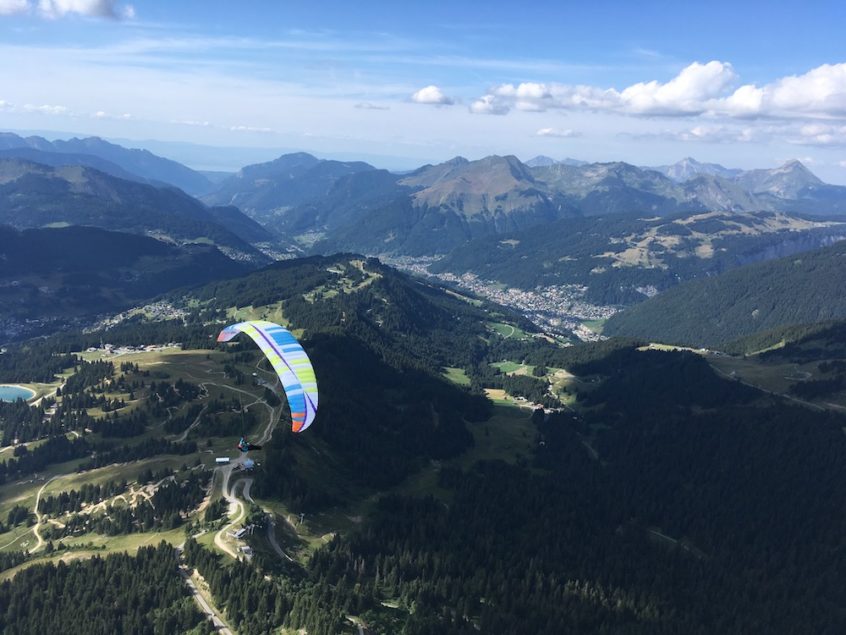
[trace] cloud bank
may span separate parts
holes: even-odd
[[[635,83],[621,90],[587,85],[530,82],[497,85],[471,104],[470,111],[476,114],[505,114],[511,111],[581,110],[616,113],[633,116],[669,117],[716,116],[735,118],[846,118],[846,63],[824,64],[801,75],[785,76],[765,85],[739,84],[739,77],[729,62],[710,61],[706,63],[694,62],[667,82],[652,81]]]
[[[20,15],[32,13],[47,19],[57,19],[73,15],[110,19],[114,20],[131,19],[135,17],[135,9],[131,4],[120,5],[114,0],[38,0],[37,4],[34,0],[0,0],[0,16]]]
[[[535,135],[541,137],[570,138],[574,138],[579,136],[581,134],[571,129],[560,129],[548,127],[546,128],[542,128],[536,131]]]
[[[0,16],[22,14],[26,13],[31,9],[27,0],[0,0]]]

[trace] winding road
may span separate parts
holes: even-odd
[[[236,468],[241,469],[247,458],[246,454],[242,453],[226,465],[215,468],[215,472],[221,474],[221,488],[222,496],[229,502],[228,516],[235,514],[234,518],[215,534],[214,542],[217,548],[234,558],[238,559],[239,555],[231,546],[226,543],[225,537],[232,528],[243,520],[246,515],[246,509],[243,503],[234,493],[241,480],[237,480],[230,486],[231,477]],[[257,440],[259,446],[269,441],[282,413],[282,406],[273,407],[263,399],[257,399],[252,405],[256,403],[263,405],[269,412],[268,421]],[[247,391],[224,384],[212,382],[203,383],[246,394],[255,399],[255,395]],[[247,478],[242,480],[244,484],[242,492],[244,498],[252,502],[250,491],[253,479]],[[279,549],[274,537],[275,550],[282,553],[286,558],[291,559]]]

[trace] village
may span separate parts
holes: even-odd
[[[450,273],[430,273],[429,266],[437,259],[432,257],[399,257],[384,259],[391,265],[418,276],[435,279],[448,285],[457,286],[484,298],[516,310],[543,329],[555,334],[567,334],[571,332],[583,341],[598,341],[602,336],[583,325],[585,321],[605,320],[619,311],[618,307],[595,305],[584,301],[585,287],[577,285],[556,285],[527,290],[506,286],[496,282],[482,279],[475,274],[467,272],[461,275]]]

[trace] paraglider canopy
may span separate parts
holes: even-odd
[[[315,417],[318,404],[318,391],[314,370],[308,357],[300,344],[288,330],[277,324],[265,321],[246,321],[231,325],[222,330],[217,338],[217,342],[228,342],[241,333],[249,335],[262,351],[278,375],[289,403],[292,419],[292,428],[294,432],[301,432],[310,426]]]

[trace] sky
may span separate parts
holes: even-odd
[[[524,160],[536,155],[597,161],[623,160],[640,165],[664,165],[688,156],[740,168],[772,167],[797,157],[828,182],[846,183],[846,2],[640,2],[504,1],[352,2],[281,0],[273,2],[119,0],[0,0],[0,130],[103,136],[131,145],[162,148],[200,168],[236,169],[245,161],[301,149],[323,156],[366,159],[381,167],[403,169],[460,155],[473,159],[492,154],[513,154]]]

